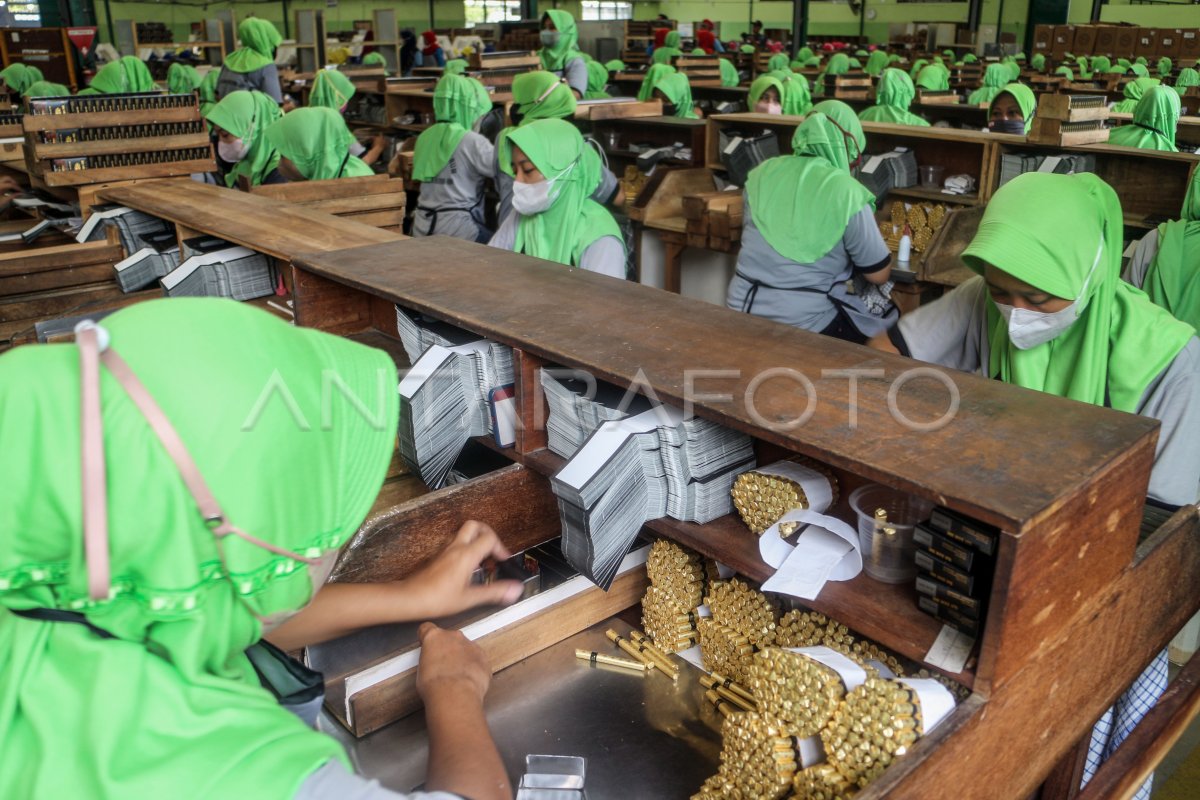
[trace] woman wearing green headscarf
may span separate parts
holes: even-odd
[[[916,59],[911,66],[909,70],[910,77],[915,81],[920,72],[930,63],[925,59]]]
[[[748,95],[748,105],[750,110],[756,113],[779,115],[783,114],[783,102],[784,88],[780,78],[773,74],[767,73],[755,79],[750,85]]]
[[[1109,57],[1105,56],[1094,56],[1091,60],[1091,68],[1093,75],[1106,73],[1111,67],[1112,63]]]
[[[1076,60],[1078,75],[1081,80],[1091,80],[1093,73],[1089,68],[1089,63],[1087,57],[1083,56],[1079,56]]]
[[[1045,71],[1046,56],[1041,53],[1037,53],[1032,57],[1031,66],[1034,71],[1041,73]]]
[[[819,95],[823,95],[825,90],[825,80],[826,76],[831,76],[843,75],[851,70],[850,58],[844,53],[840,52],[833,55],[826,64],[825,70],[816,78],[813,93]]]
[[[974,106],[989,106],[996,96],[1002,92],[1004,87],[1008,82],[1009,72],[1003,64],[993,63],[986,68],[984,75],[982,87],[974,91],[968,98],[968,104]]]
[[[1157,66],[1160,78],[1167,79],[1172,73],[1173,65],[1172,59],[1168,57],[1163,57],[1158,60]]]
[[[647,70],[643,79],[637,95],[638,100],[644,102],[652,99],[654,91],[658,84],[662,79],[676,71],[673,66],[666,64],[651,64]]]
[[[18,95],[23,95],[26,89],[35,83],[44,79],[41,70],[18,62],[12,64],[0,71],[0,77],[9,92]]]
[[[1010,83],[994,99],[989,110],[989,130],[994,133],[1003,133],[1022,136],[1027,136],[1031,130],[1036,108],[1036,97],[1030,88],[1022,84]]]
[[[1021,67],[1012,57],[1007,56],[1000,62],[1003,64],[1009,69],[1011,82],[1015,82],[1019,81],[1021,74]]]
[[[173,62],[168,70],[167,79],[168,91],[172,94],[193,94],[200,84],[201,78],[195,67],[178,62]]]
[[[22,96],[26,100],[31,99],[51,97],[65,97],[70,96],[70,89],[64,85],[43,80],[35,82],[26,89]]]
[[[446,61],[443,70],[443,75],[449,74],[452,75],[465,75],[469,65],[465,59],[457,58]]]
[[[206,119],[211,110],[215,105],[217,100],[216,95],[216,89],[219,78],[219,71],[214,69],[209,71],[204,77],[197,88],[197,93],[199,100],[200,115]]]
[[[1149,70],[1147,66],[1143,64],[1135,64],[1130,67],[1130,71],[1136,76],[1140,78],[1143,77],[1149,77]]]
[[[373,52],[364,56],[361,63],[363,67],[379,68],[383,69],[386,75],[391,74],[387,68],[387,61],[381,52]]]
[[[1125,84],[1123,95],[1125,99],[1111,106],[1110,111],[1118,113],[1133,113],[1138,103],[1149,89],[1162,83],[1158,78],[1140,77]]]
[[[787,71],[772,73],[781,83],[783,91],[782,98],[782,111],[783,115],[803,116],[811,110],[812,100],[807,78],[788,69]]]
[[[1070,66],[1062,65],[1055,69],[1055,75],[1064,77],[1069,81],[1074,81],[1074,73]]]
[[[722,87],[735,87],[739,85],[741,80],[737,68],[732,59],[723,57],[719,57],[718,62],[720,70],[721,82]]]
[[[681,44],[681,38],[679,32],[672,30],[666,34],[663,46],[655,48],[652,54],[652,64],[670,64],[672,59],[682,55]]]
[[[917,87],[930,91],[946,91],[950,90],[949,79],[949,71],[943,65],[931,64],[921,70],[914,82]]]
[[[973,64],[978,63],[979,60],[977,54],[968,52],[964,56],[961,63],[964,64]]]
[[[279,170],[289,181],[314,180],[327,180],[346,177],[366,177],[374,174],[369,166],[351,153],[350,147],[357,143],[338,111],[331,108],[310,106],[290,112],[272,124],[265,132],[266,140],[280,155]]]
[[[421,183],[418,205],[412,227],[412,236],[445,235],[485,243],[492,233],[484,225],[484,180],[494,177],[495,148],[486,138],[473,129],[489,108],[486,99],[477,89],[478,80],[456,75],[445,75],[436,83],[433,100],[436,123],[420,134],[414,147],[413,179]]]
[[[1117,58],[1117,65],[1123,69],[1128,70],[1132,67],[1132,63],[1126,58]]]
[[[1171,87],[1159,85],[1150,88],[1138,103],[1133,113],[1132,124],[1121,125],[1110,131],[1108,144],[1144,149],[1177,152],[1176,139],[1176,128],[1181,110],[1179,94]]]
[[[915,96],[915,88],[911,78],[903,70],[891,68],[884,71],[876,91],[876,104],[861,111],[858,116],[863,122],[876,122],[925,127],[929,127],[930,123],[908,110]]]
[[[785,71],[790,70],[790,62],[787,55],[783,53],[776,53],[769,58],[767,64],[767,72],[778,71]]]
[[[890,62],[887,52],[881,49],[877,49],[870,54],[866,63],[865,68],[866,73],[870,75],[874,76],[881,75]]]
[[[654,96],[659,97],[664,103],[664,116],[668,116],[686,119],[700,119],[702,115],[700,111],[694,107],[689,79],[683,73],[675,72],[660,79],[654,89]]]
[[[567,82],[578,98],[583,98],[587,90],[588,76],[586,64],[578,48],[578,33],[574,17],[566,11],[551,9],[542,16],[541,39],[543,46],[539,53],[542,67],[560,77],[566,77]]]
[[[236,187],[240,178],[246,178],[252,186],[287,182],[278,170],[279,152],[266,140],[265,132],[282,114],[272,98],[260,92],[239,91],[231,94],[216,103],[209,113],[208,120],[213,126],[218,138],[217,150],[221,161],[234,165],[224,177],[227,186]]]
[[[609,74],[608,70],[600,62],[592,61],[587,66],[589,78],[587,90],[584,97],[589,100],[610,98],[611,96],[606,90]]]
[[[1152,302],[1168,311],[1176,318],[1200,330],[1200,269],[1195,268],[1200,262],[1200,170],[1193,173],[1178,221],[1165,222],[1149,233],[1137,244],[1124,277],[1131,284],[1145,291]]]
[[[556,118],[532,121],[512,132],[501,146],[501,160],[510,165],[515,175],[513,209],[489,244],[495,247],[622,279],[626,277],[626,253],[620,228],[607,210],[591,199],[600,181],[600,159],[595,150],[586,144],[578,130],[568,122]]]
[[[1134,62],[1135,65],[1140,65],[1145,66],[1149,64],[1147,57],[1143,56],[1137,56]]]
[[[1193,68],[1189,67],[1182,69],[1176,79],[1174,88],[1178,94],[1182,97],[1186,94],[1188,88],[1194,86],[1200,86],[1200,72]]]
[[[418,621],[486,603],[513,602],[514,582],[493,592],[462,591],[484,556],[507,557],[493,530],[469,522],[433,566],[402,582],[324,585],[342,547],[358,529],[376,498],[395,448],[398,413],[395,366],[386,353],[331,335],[292,325],[247,304],[203,297],[142,302],[104,318],[102,331],[82,330],[76,343],[14,349],[0,357],[0,466],[7,497],[0,510],[0,687],[0,797],[148,798],[174,795],[281,800],[379,796],[377,785],[354,774],[343,746],[279,703],[258,677],[294,668],[281,653],[374,625]],[[505,769],[490,737],[482,705],[490,674],[484,655],[461,635],[422,624],[421,691],[432,737],[426,799],[510,797]],[[280,387],[286,402],[270,401],[266,387]],[[153,429],[138,402],[157,413]],[[328,392],[330,375],[342,391]]]
[[[98,71],[91,81],[88,88],[80,91],[81,95],[140,93],[156,92],[158,89],[145,63],[135,56],[126,56],[117,61],[108,63]]]
[[[345,108],[356,91],[354,84],[347,76],[335,69],[322,69],[317,71],[309,96],[308,106],[330,108],[341,111]]]
[[[276,49],[283,39],[271,22],[257,17],[251,17],[242,21],[238,26],[239,47],[227,55],[221,69],[217,87],[217,98],[222,98],[233,92],[246,90],[264,92],[277,103],[282,103],[282,95],[276,66],[274,62]]]
[[[727,291],[726,307],[858,343],[885,329],[896,313],[893,308],[885,318],[870,313],[860,296],[847,293],[846,282],[854,277],[875,285],[888,282],[891,256],[873,217],[874,197],[849,171],[861,153],[862,129],[852,111],[838,124],[816,107],[792,136],[793,154],[771,158],[751,171],[744,190],[744,226],[736,271]]]

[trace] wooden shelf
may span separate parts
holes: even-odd
[[[894,188],[889,190],[887,194],[899,197],[936,202],[964,205],[979,205],[979,193],[954,194],[946,193],[936,189],[923,188],[919,186],[904,188]]]

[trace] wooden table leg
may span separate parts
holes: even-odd
[[[683,237],[667,236],[662,236],[665,249],[664,268],[664,290],[678,294],[681,293],[681,267],[682,253],[687,244]]]

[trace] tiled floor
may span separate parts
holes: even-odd
[[[1161,764],[1157,770],[1152,800],[1197,800],[1200,796],[1200,717],[1193,722]],[[1174,678],[1179,668],[1172,663],[1170,678]]]

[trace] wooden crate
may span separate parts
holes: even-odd
[[[841,99],[869,99],[873,93],[873,82],[870,76],[860,72],[852,72],[841,75],[827,75],[824,80],[825,93],[823,97]]]
[[[723,191],[686,195],[682,199],[682,211],[685,219],[689,245],[730,253],[740,241],[743,224],[744,205],[742,193],[737,191]]]
[[[1109,115],[1106,95],[1052,94],[1043,94],[1038,99],[1036,118],[1059,120],[1067,122],[1077,122],[1095,120],[1107,120]]]
[[[676,58],[674,62],[675,69],[688,77],[690,85],[694,87],[711,86],[721,86],[720,56],[716,55],[695,56],[685,55]]]
[[[402,180],[392,180],[386,175],[381,175],[259,186],[251,188],[250,192],[365,224],[401,233],[406,209],[406,192]]]
[[[917,102],[922,105],[955,105],[962,102],[962,98],[959,94],[952,90],[947,90],[943,91],[937,90],[918,89],[917,94]]]
[[[469,55],[468,62],[470,69],[475,71],[501,69],[520,69],[524,71],[528,71],[540,69],[540,59],[536,52],[522,51],[509,51],[488,53],[474,52]]]
[[[1108,141],[1109,131],[1102,120],[1098,119],[1076,122],[1069,122],[1058,119],[1046,119],[1035,117],[1031,130],[1027,137],[1029,141],[1042,145],[1065,146],[1092,144]]]

